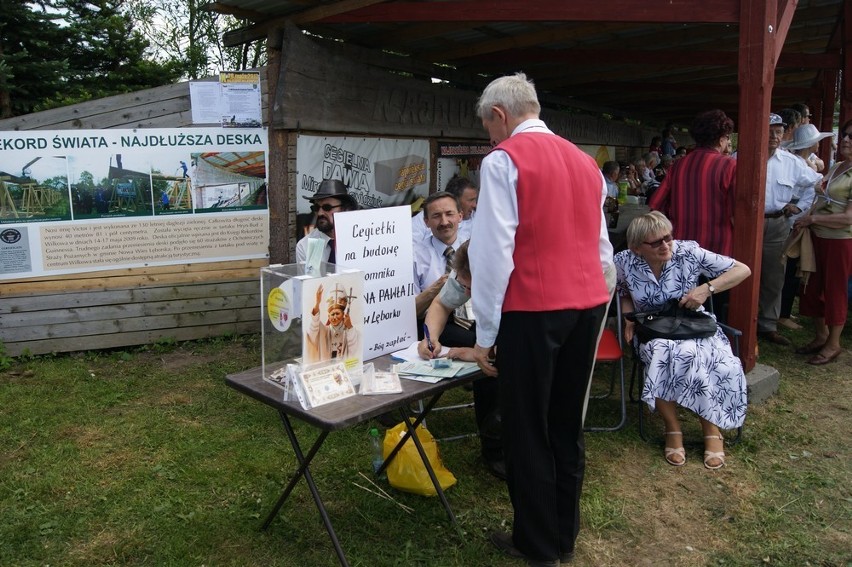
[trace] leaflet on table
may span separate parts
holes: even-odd
[[[430,361],[424,360],[413,361],[402,362],[394,366],[399,375],[406,378],[411,375],[434,377],[440,379],[464,376],[478,370],[477,363],[467,362],[452,361],[449,367],[439,368],[435,368]]]
[[[309,409],[356,395],[355,389],[351,382],[344,361],[339,361],[330,363],[321,363],[316,365],[304,366],[302,370],[298,372],[296,381],[301,388],[304,399],[300,401],[305,409]]]
[[[402,392],[402,388],[398,374],[393,371],[387,372],[375,371],[373,363],[364,364],[359,391],[359,394],[364,395],[393,394]]]
[[[397,360],[414,362],[419,361],[423,361],[422,357],[419,354],[417,348],[419,343],[415,342],[406,348],[392,353],[390,355],[393,359]],[[443,345],[439,357],[446,357],[450,349]]]

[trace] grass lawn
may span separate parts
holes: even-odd
[[[128,350],[18,359],[0,377],[0,566],[186,565],[191,566],[332,566],[338,563],[305,483],[300,483],[268,531],[258,529],[296,464],[276,412],[224,386],[225,374],[260,365],[260,348],[255,336]],[[761,343],[759,363],[776,367],[782,375],[780,393],[764,404],[750,407],[743,441],[728,450],[728,466],[714,473],[701,466],[702,446],[697,420],[684,416],[688,465],[676,469],[663,462],[659,420],[651,420],[652,442],[643,442],[637,432],[637,405],[629,407],[629,425],[621,432],[587,434],[587,466],[576,565],[726,565],[843,566],[852,564],[852,491],[849,435],[851,355],[847,350],[834,364],[813,368],[789,349]],[[489,531],[510,525],[512,514],[505,485],[488,474],[479,461],[476,438],[440,443],[443,461],[459,480],[447,493],[461,529],[453,530],[438,500],[398,492],[379,482],[398,502],[415,509],[411,513],[360,488],[370,470],[369,424],[330,435],[315,464],[316,479],[351,566],[465,566],[522,565],[502,558],[485,539]],[[472,409],[431,415],[429,427],[438,437],[474,429]],[[616,403],[593,400],[589,422],[611,419]],[[784,333],[800,345],[807,341],[807,329]],[[296,423],[300,436],[311,439],[309,427]],[[468,391],[451,393],[449,400],[469,398]],[[852,345],[848,324],[843,344]],[[596,382],[603,387],[606,372]]]

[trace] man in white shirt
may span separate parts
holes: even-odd
[[[784,346],[789,346],[792,342],[777,331],[785,269],[785,263],[782,256],[783,245],[790,232],[789,218],[809,208],[814,198],[813,188],[823,177],[807,166],[805,162],[791,153],[780,148],[786,126],[780,116],[774,113],[769,116],[769,155],[767,163],[762,257],[757,328],[759,338]]]
[[[469,239],[479,194],[479,190],[468,178],[455,175],[446,183],[445,191],[456,197],[459,201],[462,219],[459,223],[459,237],[462,243]],[[432,234],[425,220],[423,207],[412,219],[412,235],[414,245],[427,238]]]
[[[611,292],[604,272],[612,269],[612,254],[602,208],[606,193],[605,182],[595,161],[570,142],[554,134],[539,117],[540,107],[534,87],[523,73],[492,80],[477,102],[477,113],[496,147],[484,158],[479,172],[482,191],[470,245],[473,305],[477,323],[474,357],[486,376],[497,376],[509,492],[514,511],[512,532],[493,532],[490,541],[508,556],[525,559],[531,565],[557,566],[572,559],[579,527],[579,505],[584,472],[583,410],[597,346]]]
[[[415,301],[417,318],[422,320],[427,309],[444,284],[450,271],[452,258],[462,242],[458,235],[458,229],[462,216],[458,198],[447,192],[435,192],[424,201],[423,208],[426,225],[430,230],[430,235],[414,245],[414,273]]]
[[[618,187],[617,182],[620,172],[620,164],[616,161],[608,161],[603,164],[601,171],[606,184],[607,192],[607,197],[610,198],[617,199],[619,190]]]
[[[348,192],[342,181],[330,179],[325,179],[320,184],[314,195],[304,197],[312,203],[311,209],[316,215],[315,228],[307,235],[298,241],[296,247],[296,261],[303,264],[306,260],[308,240],[312,238],[321,238],[328,241],[323,253],[323,262],[335,263],[336,258],[335,249],[335,237],[334,216],[335,212],[358,210],[358,203]]]

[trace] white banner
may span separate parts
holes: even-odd
[[[18,278],[121,268],[268,257],[268,215],[266,201],[266,171],[267,135],[265,130],[201,128],[191,129],[99,130],[0,132],[0,279]]]
[[[377,208],[410,204],[418,198],[427,196],[430,178],[430,154],[428,140],[340,137],[326,137],[299,135],[297,142],[297,213],[309,213],[310,203],[302,197],[312,197],[323,179],[341,179],[351,194],[363,208]]]
[[[391,208],[340,213],[335,213],[336,258],[339,265],[364,270],[364,360],[369,360],[386,353],[403,349],[417,339],[413,279],[413,257],[410,208],[405,206]]]

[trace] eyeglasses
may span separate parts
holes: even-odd
[[[668,234],[663,237],[657,240],[649,242],[645,242],[643,243],[655,249],[661,247],[665,243],[670,243],[673,239],[672,234]]]
[[[847,138],[848,138],[852,139],[852,132],[844,132],[839,134],[839,136],[841,140]]]
[[[341,204],[334,205],[326,203],[322,205],[317,205],[315,204],[311,205],[311,211],[314,213],[318,212],[320,209],[325,212],[329,212],[337,208],[343,207]]]

